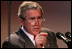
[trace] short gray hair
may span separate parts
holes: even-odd
[[[21,18],[25,18],[26,15],[25,14],[26,10],[33,9],[40,9],[43,15],[43,10],[41,6],[36,2],[30,1],[25,1],[19,6],[18,13],[18,17]]]

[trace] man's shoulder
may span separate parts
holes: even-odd
[[[46,28],[41,28],[41,31],[39,32],[46,32],[51,35],[55,35],[54,31],[50,29]]]
[[[13,33],[5,39],[2,45],[2,47],[9,47],[9,45],[13,45],[12,46],[17,43],[19,38],[17,34],[15,33]]]
[[[19,39],[19,37],[14,31],[14,33],[10,35],[10,39],[15,40],[15,39]]]
[[[18,40],[19,38],[19,37],[16,33],[12,33],[11,35],[6,38],[4,42],[9,42],[7,41],[13,42]]]
[[[41,28],[41,31],[47,31],[51,32],[53,31],[47,28]]]
[[[50,29],[46,28],[41,28],[41,32],[52,32],[53,34],[54,31]]]

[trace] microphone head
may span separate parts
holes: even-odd
[[[58,39],[64,39],[60,36],[64,36],[62,33],[58,32],[57,31],[56,36]]]
[[[67,38],[71,39],[71,33],[70,32],[66,32],[65,35]]]

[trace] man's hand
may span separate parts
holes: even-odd
[[[41,48],[45,45],[47,41],[47,37],[48,33],[40,33],[37,35],[36,36],[35,40],[37,48]]]

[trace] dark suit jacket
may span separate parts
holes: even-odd
[[[24,34],[24,33],[21,29],[17,29],[19,30],[10,35],[11,36],[7,38],[3,43],[2,48],[35,48],[37,47],[33,45],[33,44],[26,34]],[[51,31],[47,29],[43,28],[42,30],[41,28],[41,32],[47,32],[48,33],[47,42],[45,46],[43,47],[48,48],[57,48],[58,47],[57,44],[56,38],[54,33]],[[10,41],[9,42],[9,40],[10,40]]]

